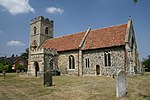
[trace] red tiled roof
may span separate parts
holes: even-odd
[[[61,51],[74,50],[78,49],[79,46],[86,32],[80,32],[78,33],[73,34],[65,36],[64,36],[57,38],[50,39],[46,41],[43,45],[44,48],[53,48],[57,50],[57,51]]]
[[[95,30],[91,30],[86,40],[85,46],[84,46],[83,50],[92,49],[102,48],[109,47],[118,46],[125,45],[125,36],[126,34],[127,24],[121,24],[121,25],[109,27]]]
[[[125,38],[127,26],[127,24],[120,24],[122,25],[113,26],[105,28],[103,28],[95,30],[91,30],[86,39],[85,44],[83,48],[83,50],[94,49],[109,47],[125,45]],[[78,49],[86,32],[80,32],[78,33],[73,34],[65,36],[64,36],[57,38],[50,39],[46,41],[43,45],[44,48],[53,48],[57,50],[58,51],[76,50]]]

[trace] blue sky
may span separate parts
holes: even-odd
[[[133,3],[133,0],[0,0],[0,56],[5,56],[3,55],[9,56],[13,54],[18,54],[18,55],[25,51],[25,49],[29,47],[29,34],[30,20],[38,16],[43,16],[48,18],[54,20],[54,36],[57,37],[73,33],[87,30],[88,26],[89,25],[90,25],[92,29],[101,28],[124,23],[126,23],[130,15],[132,19],[137,42],[138,50],[140,54],[141,58],[141,59],[147,57],[147,55],[150,55],[150,19],[150,0],[141,0],[136,4]]]

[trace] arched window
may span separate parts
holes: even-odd
[[[35,39],[31,44],[30,46],[31,50],[38,48],[37,47],[37,43]]]
[[[134,55],[133,52],[134,54],[134,50],[135,42],[133,36],[132,37],[131,49],[131,53],[132,57]]]
[[[104,51],[104,58],[105,66],[111,66],[111,57],[110,52],[106,51],[105,53]]]
[[[33,28],[34,34],[36,34],[37,28],[35,27]]]
[[[69,58],[69,69],[75,69],[75,60],[73,55],[70,55]]]
[[[108,66],[111,66],[111,59],[110,52],[108,52]]]
[[[49,31],[48,33],[49,30],[47,26],[45,29],[45,34],[47,34],[48,36]]]

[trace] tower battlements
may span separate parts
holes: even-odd
[[[48,18],[44,18],[43,16],[39,16],[33,19],[31,19],[30,24],[31,24],[35,23],[39,21],[44,21],[42,22],[48,23],[53,25],[53,20],[49,20]]]
[[[35,49],[32,51],[31,52],[32,55],[37,54],[50,54],[57,55],[57,51],[55,49],[51,48],[38,48],[40,49]]]

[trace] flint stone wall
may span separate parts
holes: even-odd
[[[116,71],[120,69],[124,70],[124,51],[123,47],[114,47],[116,48],[105,49],[93,50],[87,51],[83,51],[83,75],[96,75],[96,65],[99,65],[100,67],[100,75],[112,75],[114,71],[115,76],[116,75]],[[106,51],[110,51],[111,55],[111,66],[109,67],[105,67],[104,56],[104,52]],[[89,58],[89,62],[90,66],[89,68],[86,68],[86,58]]]

